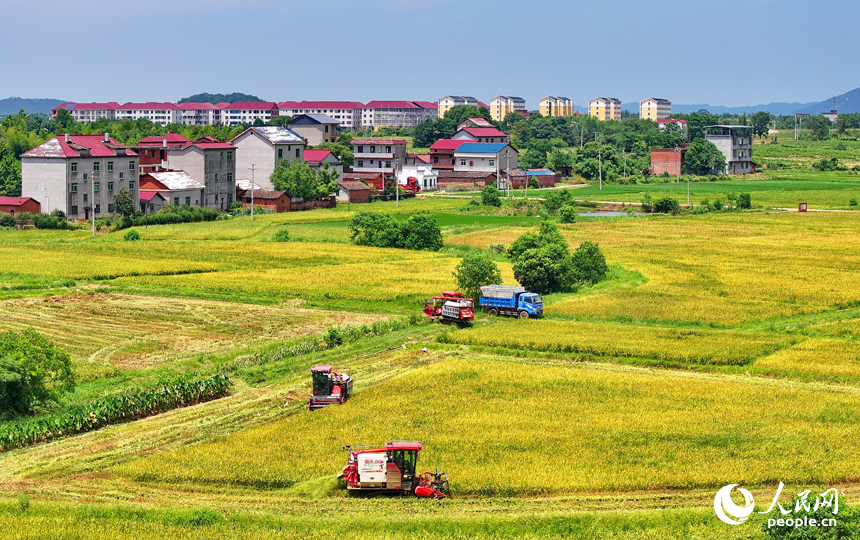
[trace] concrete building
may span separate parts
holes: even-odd
[[[170,124],[176,124],[182,122],[182,110],[176,105],[172,103],[162,103],[148,102],[146,103],[127,103],[117,108],[115,112],[115,118],[120,120],[124,119],[131,120],[145,119],[162,126]]]
[[[655,121],[661,119],[665,119],[671,117],[671,102],[665,99],[650,97],[640,102],[640,108],[639,117],[642,119],[649,119]]]
[[[353,172],[378,173],[391,174],[406,164],[406,153],[407,141],[403,140],[362,140],[352,140],[354,156]]]
[[[286,127],[307,140],[308,145],[318,145],[322,143],[336,142],[338,135],[338,130],[339,122],[333,118],[325,114],[303,114],[293,118]]]
[[[176,105],[181,110],[181,123],[187,125],[201,126],[221,124],[221,109],[210,103],[203,103],[187,102]]]
[[[233,126],[241,124],[252,124],[258,119],[265,123],[279,115],[279,108],[277,103],[273,102],[237,102],[228,104],[219,104],[221,111],[221,123],[224,125]]]
[[[547,117],[568,117],[574,115],[574,101],[566,97],[546,96],[539,101],[539,111],[542,116]]]
[[[484,143],[468,142],[459,146],[454,152],[454,172],[480,172],[495,173],[503,167],[508,168],[514,168],[518,166],[518,151],[506,143]]]
[[[141,201],[148,192],[156,192],[162,196],[167,204],[178,206],[186,205],[197,207],[201,207],[204,200],[205,185],[181,170],[164,170],[141,175],[140,182]]]
[[[477,108],[483,105],[475,98],[471,96],[445,96],[438,101],[438,117],[443,118],[446,113],[453,107],[463,105],[468,106],[472,106]]]
[[[833,109],[826,113],[822,113],[823,116],[831,121],[831,123],[835,125],[838,119],[838,110],[834,109]]]
[[[469,117],[457,126],[457,131],[461,130],[468,127],[491,128],[496,127],[493,123],[483,118],[479,117]]]
[[[70,219],[89,219],[94,211],[96,216],[114,213],[113,198],[123,188],[128,188],[137,201],[139,197],[138,174],[138,156],[133,150],[118,143],[106,135],[60,135],[21,155],[22,171],[22,197],[32,197],[42,202],[42,212],[49,213],[59,208]]]
[[[112,120],[116,118],[116,111],[120,107],[119,103],[114,102],[102,103],[78,103],[68,102],[60,105],[52,110],[52,118],[56,118],[57,113],[61,109],[67,110],[76,121],[83,123],[89,123],[97,120],[103,118]]]
[[[364,104],[360,102],[338,101],[303,101],[301,102],[283,102],[278,104],[279,108],[279,115],[283,115],[295,117],[302,114],[325,114],[333,118],[338,121],[342,129],[356,129],[361,127],[361,123],[362,111]]]
[[[236,145],[207,137],[192,141],[176,133],[170,133],[162,137],[157,136],[144,138],[134,148],[141,156],[141,173],[145,174],[168,170],[181,170],[205,187],[199,206],[225,212],[234,199],[238,152]],[[172,199],[168,197],[168,204],[172,204]]]
[[[503,120],[507,115],[513,113],[526,112],[525,100],[521,97],[505,96],[500,95],[493,98],[490,103],[490,114],[492,119],[498,122]]]
[[[305,143],[298,134],[282,126],[252,126],[235,137],[229,142],[237,148],[236,172],[243,178],[253,178],[254,183],[260,185],[264,189],[273,190],[273,185],[270,178],[278,164],[285,161],[304,160]]]
[[[602,121],[609,120],[621,120],[621,101],[615,98],[610,98],[598,97],[589,101],[589,115]]]
[[[687,148],[651,149],[651,176],[658,176],[666,174],[672,177],[678,177],[681,173],[684,158]]]
[[[756,172],[752,163],[752,148],[753,128],[749,126],[734,125],[705,126],[705,139],[713,143],[723,154],[726,160],[725,174],[742,174]]]
[[[331,150],[325,149],[304,149],[304,159],[311,168],[317,169],[327,165],[332,169],[337,170],[339,174],[339,178],[342,178],[343,174],[343,163],[333,154]]]
[[[451,139],[439,139],[430,148],[430,163],[434,169],[454,171],[454,151],[461,146],[470,141],[467,139],[461,139],[457,140]]]
[[[665,131],[671,129],[677,129],[681,133],[682,133],[686,139],[688,136],[688,126],[687,121],[682,119],[677,119],[665,118],[656,120],[658,126],[661,131]]]
[[[483,127],[479,128],[467,127],[456,132],[451,138],[454,140],[466,140],[474,142],[497,143],[506,143],[510,142],[509,136],[503,132],[493,127]]]
[[[437,189],[438,172],[434,170],[429,164],[415,164],[413,165],[404,165],[397,173],[397,180],[399,185],[407,185],[409,177],[415,178],[422,191],[432,191]]]
[[[437,118],[437,104],[428,102],[404,101],[371,101],[363,107],[362,112],[361,126],[375,129],[381,127],[415,127],[424,120]]]

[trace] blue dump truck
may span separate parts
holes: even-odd
[[[528,292],[521,286],[490,285],[481,287],[481,295],[479,299],[479,305],[487,309],[490,316],[496,316],[501,315],[518,317],[522,319],[541,316],[543,312],[543,303],[539,294]]]

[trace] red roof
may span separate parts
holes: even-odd
[[[494,127],[467,127],[462,130],[476,137],[507,137],[507,135]]]
[[[30,197],[12,197],[0,196],[0,206],[21,206],[27,202],[34,199]]]
[[[438,102],[433,102],[415,101],[414,103],[425,109],[438,109]]]
[[[481,107],[489,109],[489,107],[484,103],[480,101],[479,100],[478,105],[479,109]]]
[[[117,107],[120,110],[177,110],[180,108],[172,103],[162,103],[148,102],[146,103],[127,103],[121,106]]]
[[[362,139],[360,140],[353,140],[352,143],[353,145],[360,144],[374,145],[375,144],[407,144],[407,141],[403,140],[368,140]]]
[[[193,110],[200,109],[213,110],[218,108],[213,104],[209,103],[187,102],[176,105],[178,108],[184,110]]]
[[[163,200],[167,200],[157,191],[145,191],[141,188],[139,196],[139,200],[143,202],[150,202],[153,198],[158,197],[162,198]]]
[[[71,105],[73,110],[115,110],[120,108],[119,104],[115,102],[99,103],[77,103],[72,102],[62,105],[63,108],[70,108],[67,106]]]
[[[339,101],[303,101],[301,102],[283,102],[278,104],[279,108],[292,109],[362,109],[365,105],[359,102]]]
[[[233,110],[264,110],[273,109],[278,107],[277,103],[273,102],[237,102],[235,103],[227,104],[227,106],[222,108]]]
[[[90,150],[90,156],[95,157],[138,156],[135,152],[111,139],[105,144],[103,135],[70,135],[71,144],[65,142],[65,135],[58,135],[39,146],[22,155],[22,157],[50,158],[63,157],[81,157],[79,151],[85,148]]]
[[[472,122],[478,127],[496,127],[492,123],[483,118],[479,117],[470,117],[466,119]]]
[[[399,108],[403,109],[412,108],[421,108],[416,103],[409,101],[372,101],[367,103],[364,108]]]
[[[686,124],[687,122],[686,120],[680,119],[659,119],[655,121],[658,123],[674,123],[678,122]]]
[[[430,150],[455,150],[459,148],[462,144],[469,142],[474,142],[466,139],[457,140],[451,139],[440,139],[430,146]]]
[[[420,161],[421,162],[426,164],[430,164],[430,155],[428,154],[414,154],[415,159],[416,157],[416,162]]]
[[[304,152],[304,157],[305,161],[312,162],[320,162],[324,160],[330,153],[331,155],[331,150],[325,149],[306,149]]]
[[[180,134],[174,132],[170,132],[163,136],[153,136],[142,138],[137,145],[151,145],[162,146],[164,141],[166,140],[168,145],[180,145],[190,143],[190,139],[185,137]]]

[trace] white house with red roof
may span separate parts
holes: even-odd
[[[493,123],[483,118],[479,117],[469,117],[457,126],[457,131],[467,127],[473,127],[492,128],[496,126]]]
[[[232,126],[243,124],[252,124],[258,119],[265,123],[279,115],[279,108],[277,103],[273,102],[237,102],[228,104],[218,104],[222,110],[221,115],[221,123],[225,125]]]
[[[686,120],[680,119],[676,119],[667,118],[663,119],[657,119],[656,122],[661,131],[664,131],[668,129],[676,129],[684,135],[684,137],[688,137],[688,125]],[[668,126],[673,126],[671,128]]]
[[[237,167],[237,148],[233,144],[219,141],[211,137],[204,137],[194,141],[176,133],[169,133],[164,136],[156,136],[144,138],[134,147],[141,157],[141,174],[149,174],[165,170],[183,171],[191,178],[202,185],[204,189],[198,206],[225,211],[233,201],[235,196],[235,183]],[[173,199],[168,197],[168,204]]]
[[[466,127],[457,131],[451,138],[455,140],[466,140],[474,142],[491,143],[507,143],[511,140],[508,135],[494,127]]]
[[[59,110],[63,109],[67,110],[76,121],[83,123],[88,123],[93,122],[101,118],[112,120],[116,118],[116,111],[120,107],[119,103],[114,102],[98,103],[78,103],[68,102],[55,107],[52,111],[52,118],[55,118]]]
[[[148,102],[146,103],[126,103],[117,108],[115,114],[115,119],[123,119],[132,120],[145,119],[162,126],[165,126],[172,123],[180,123],[182,119],[182,111],[178,106],[172,103],[164,103]]]
[[[407,149],[407,141],[400,140],[353,139],[352,143],[354,155],[353,172],[374,172],[388,174],[392,174],[406,164]]]
[[[328,149],[304,149],[304,161],[312,168],[320,168],[326,165],[338,171],[339,173],[339,178],[341,178],[343,174],[343,165],[340,159],[332,153],[332,151]]]
[[[342,101],[302,101],[300,102],[289,101],[279,103],[279,115],[283,115],[295,117],[304,114],[325,114],[337,120],[342,128],[356,129],[361,127],[361,114],[364,104],[360,102]]]
[[[388,126],[393,127],[414,127],[426,119],[435,119],[438,114],[438,107],[436,103],[416,101],[370,101],[362,110],[361,126],[375,128]]]
[[[455,162],[454,153],[460,146],[470,141],[466,139],[440,139],[430,146],[430,163],[434,169],[443,170],[449,170],[453,171]]]
[[[114,212],[113,201],[115,195],[123,188],[131,190],[136,201],[139,197],[138,172],[138,154],[131,149],[120,144],[106,135],[58,135],[21,156],[22,170],[22,197],[32,197],[42,202],[42,212],[49,213],[59,208],[70,219],[83,219],[91,217],[93,210],[96,216]]]
[[[140,191],[141,201],[152,200],[147,195],[154,191],[161,195],[165,200],[166,204],[177,206],[187,205],[197,207],[201,207],[204,200],[205,185],[182,170],[163,170],[140,175]]]
[[[251,126],[230,141],[237,149],[236,172],[241,179],[252,179],[255,184],[259,185],[265,190],[275,189],[270,178],[278,164],[283,161],[304,160],[305,142],[299,135],[283,126],[270,126]]]

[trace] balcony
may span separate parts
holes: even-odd
[[[359,152],[354,153],[354,159],[372,159],[393,160],[395,156],[394,152],[385,153],[381,153],[377,152],[373,153],[365,151],[366,152],[357,153]]]

